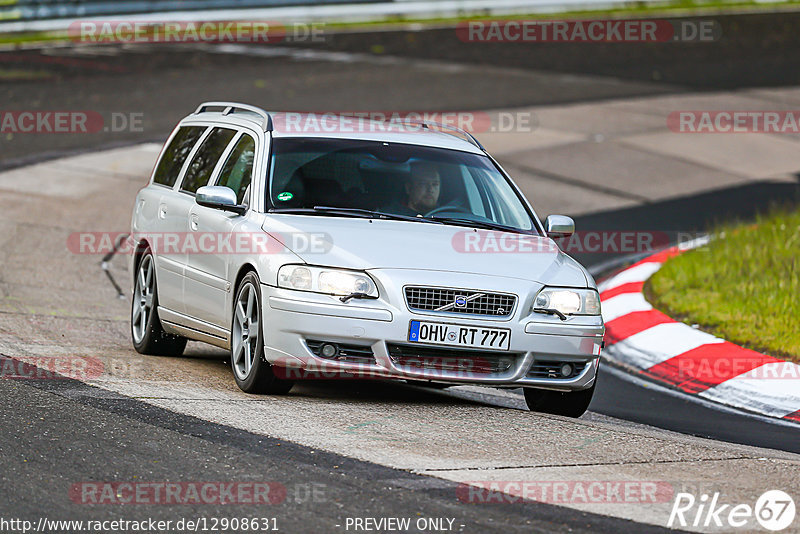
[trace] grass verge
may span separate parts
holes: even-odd
[[[361,31],[402,30],[411,25],[423,29],[427,27],[448,26],[471,20],[549,20],[591,18],[629,18],[661,15],[667,17],[746,13],[764,13],[780,11],[795,11],[800,9],[800,0],[667,0],[654,4],[632,0],[618,6],[601,9],[579,9],[539,13],[495,15],[472,15],[448,17],[406,17],[398,15],[388,15],[381,19],[362,21],[333,21],[325,24],[327,31]],[[0,45],[8,47],[55,42],[64,42],[70,40],[67,30],[42,31],[0,32]],[[136,20],[136,14],[129,14],[129,20]],[[0,22],[18,22],[10,19],[6,20],[0,19]]]
[[[699,326],[703,330],[745,347],[781,358],[800,363],[800,209],[775,208],[752,223],[721,226],[714,231],[715,239],[705,246],[670,259],[645,285],[645,295],[654,306],[676,319]]]

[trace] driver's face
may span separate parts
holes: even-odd
[[[412,176],[406,187],[407,194],[409,199],[408,204],[410,208],[414,209],[423,214],[436,208],[438,203],[440,191],[440,178],[438,172],[430,172],[425,174],[419,174]]]

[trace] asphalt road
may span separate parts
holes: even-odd
[[[448,27],[432,31],[395,31],[367,34],[337,34],[322,43],[310,43],[310,46],[325,49],[466,62],[552,73],[609,77],[619,80],[624,84],[613,91],[601,86],[583,96],[582,91],[552,86],[539,92],[538,98],[549,104],[560,102],[612,97],[624,94],[648,94],[686,90],[711,90],[796,85],[800,80],[800,54],[796,29],[800,21],[800,14],[792,12],[740,15],[722,15],[714,12],[704,16],[682,18],[679,12],[666,20],[699,22],[706,21],[716,26],[716,40],[690,42],[612,43],[558,42],[464,42],[463,35]],[[660,17],[641,16],[646,20]]]
[[[349,110],[358,101],[358,109],[492,109],[566,100],[588,101],[637,95],[689,91],[695,87],[630,79],[614,79],[583,74],[586,69],[576,67],[577,75],[563,76],[531,69],[535,64],[498,60],[514,67],[498,68],[486,77],[487,67],[456,69],[411,58],[404,66],[402,57],[385,66],[386,56],[332,60],[326,56],[302,60],[211,52],[208,47],[141,45],[134,47],[76,47],[13,52],[1,56],[5,65],[14,65],[17,79],[7,80],[0,86],[8,109],[91,109],[109,118],[112,113],[142,114],[141,131],[101,132],[85,135],[7,135],[0,167],[8,168],[60,155],[147,140],[161,142],[189,103],[221,99],[268,104],[280,102],[282,108],[304,110]],[[797,202],[800,196],[797,184],[785,183],[742,185],[620,209],[602,210],[575,218],[578,227],[605,230],[640,228],[668,232],[701,232],[720,220],[747,219],[777,202]],[[618,388],[608,388],[591,407],[607,414],[698,435],[787,450],[796,447],[796,441],[764,432],[762,423],[748,418],[736,418],[728,424],[709,426],[695,424],[701,419],[691,409],[644,414],[626,408],[639,403],[617,394]],[[486,54],[477,56],[474,47],[488,46],[493,60],[496,49],[493,45],[447,46],[446,30],[410,33],[408,53],[411,57],[426,38],[439,44],[431,54],[449,58],[463,49],[458,59],[465,65],[487,60]],[[327,47],[333,49],[358,48],[355,44],[379,42],[389,51],[404,51],[389,44],[400,38],[393,33],[330,37]],[[619,257],[613,254],[578,254],[574,257],[589,267]],[[737,61],[738,49],[714,44],[719,60]],[[682,69],[694,64],[695,74],[705,68],[705,60],[681,61]],[[572,58],[573,44],[561,52]],[[506,55],[521,45],[506,45]],[[745,31],[744,42],[752,42],[752,36]],[[638,57],[637,45],[628,54]],[[618,73],[613,65],[606,65],[611,72]],[[37,76],[34,82],[24,76]]]
[[[462,504],[457,498],[456,483],[413,474],[274,439],[161,409],[72,380],[39,381],[0,380],[0,391],[5,401],[0,409],[6,430],[0,436],[3,469],[0,475],[0,511],[5,519],[12,517],[37,523],[39,518],[97,520],[132,519],[178,520],[182,518],[274,518],[281,532],[345,532],[346,518],[368,517],[453,518],[452,532],[658,532],[666,530],[623,520],[530,502],[473,504]],[[81,482],[135,481],[270,482],[284,486],[273,504],[202,504],[192,505],[146,504],[130,507],[85,504],[69,490]]]
[[[147,140],[162,142],[189,103],[218,99],[255,103],[267,109],[325,112],[372,110],[477,110],[515,107],[537,103],[576,101],[680,91],[665,84],[527,71],[523,68],[464,68],[416,59],[388,58],[384,55],[352,56],[317,50],[318,56],[292,58],[292,48],[235,46],[234,53],[220,53],[226,48],[209,45],[169,45],[146,44],[125,46],[86,45],[0,53],[0,90],[6,110],[91,110],[110,120],[112,114],[142,114],[141,131],[100,132],[84,135],[53,135],[43,140],[41,136],[14,135],[5,139],[2,165],[7,167],[75,151]],[[266,49],[267,55],[256,54]]]
[[[691,435],[737,443],[800,453],[800,445],[795,438],[799,432],[788,423],[779,424],[764,417],[744,416],[738,411],[721,408],[711,403],[700,403],[695,399],[643,379],[632,380],[627,371],[610,369],[606,367],[601,373],[590,410],[594,412]]]
[[[620,48],[597,53],[598,63],[589,62],[573,45],[557,50],[548,47],[545,56],[523,53],[447,46],[442,34],[418,32],[335,38],[323,48],[359,53],[382,47],[374,59],[332,61],[330,57],[302,60],[219,53],[194,47],[74,48],[0,52],[0,92],[6,109],[89,109],[102,113],[143,114],[142,131],[102,132],[89,135],[7,135],[0,145],[0,168],[9,168],[52,157],[147,140],[161,141],[190,104],[211,99],[232,99],[287,109],[335,110],[362,109],[490,109],[559,102],[578,102],[643,95],[677,93],[703,88],[735,86],[753,78],[754,62],[764,84],[796,84],[791,32],[780,32],[757,47],[760,61],[753,57],[753,35],[766,35],[766,22],[760,21],[751,31],[700,56],[679,56],[655,78],[636,66],[647,63],[646,49],[629,53],[627,70],[611,59]],[[135,510],[76,504],[67,497],[69,486],[80,480],[272,480],[286,485],[290,495],[301,495],[310,484],[321,484],[325,498],[300,502],[295,499],[259,512],[279,516],[281,531],[332,531],[346,517],[387,516],[453,517],[464,532],[505,531],[648,531],[652,527],[545,504],[464,506],[456,500],[454,483],[354,459],[181,414],[69,380],[0,382],[6,402],[2,408],[5,431],[0,436],[0,450],[6,467],[1,475],[2,514],[34,518],[42,516],[44,502],[54,517],[162,517],[252,514],[252,507],[146,507]],[[604,371],[592,411],[630,421],[731,442],[798,452],[796,432],[745,416],[705,408],[652,388],[643,388]],[[588,228],[630,227],[701,230],[716,220],[748,216],[776,201],[797,201],[797,185],[746,186],[577,217],[577,223]],[[423,53],[446,60],[494,67],[450,70],[412,58]],[[393,385],[392,398],[434,402],[442,395]],[[16,317],[4,310],[10,324],[0,329],[6,336],[22,336]],[[728,61],[724,74],[702,76],[711,62]],[[71,323],[47,324],[48,337]],[[454,396],[470,403],[482,397],[468,393]],[[384,59],[387,54],[412,57],[407,62]],[[216,377],[224,363],[209,357]],[[109,322],[114,339],[127,335]],[[661,62],[679,55],[655,51]],[[556,52],[563,53],[564,62],[548,63]],[[328,387],[314,394],[337,398]],[[578,257],[589,265],[605,258]],[[88,222],[79,220],[67,223],[72,229]],[[48,323],[34,314],[31,324]],[[128,210],[127,201],[111,209]],[[766,59],[778,55],[784,63]]]

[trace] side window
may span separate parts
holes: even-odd
[[[198,188],[207,184],[214,169],[220,157],[237,131],[224,128],[215,128],[205,139],[187,168],[181,187],[181,191],[194,194]]]
[[[238,204],[249,204],[249,187],[251,182],[255,149],[255,142],[253,138],[247,134],[243,134],[231,152],[218,178],[216,185],[222,186],[226,186],[236,192]]]
[[[174,185],[180,171],[186,159],[197,141],[206,128],[202,126],[189,126],[180,128],[165,151],[156,169],[154,176],[154,183],[160,184],[170,187]]]

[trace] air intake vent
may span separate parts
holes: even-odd
[[[376,362],[371,346],[356,345],[317,340],[306,340],[306,344],[314,355],[328,360],[348,363],[369,364],[375,364]],[[325,354],[332,349],[322,350],[325,345],[331,346],[336,350],[330,355]]]
[[[586,366],[586,362],[574,362],[558,361],[536,360],[531,367],[526,376],[528,378],[551,379],[570,379],[579,376]],[[570,366],[567,370],[565,366]],[[565,375],[564,371],[568,371]]]
[[[466,376],[470,373],[479,374],[498,374],[505,373],[513,369],[518,358],[514,354],[477,351],[467,351],[460,349],[442,349],[393,344],[387,344],[388,351],[392,360],[396,365],[422,371],[426,370],[441,371],[447,373],[458,373]]]

